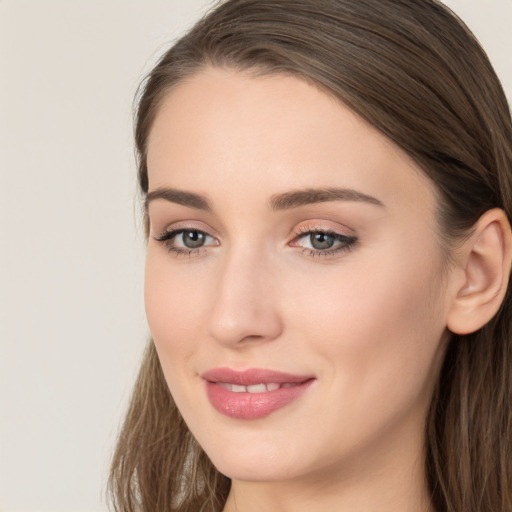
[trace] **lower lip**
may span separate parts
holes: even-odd
[[[309,387],[315,379],[311,379],[301,383],[290,387],[280,388],[276,390],[260,393],[238,392],[233,392],[213,382],[206,381],[207,395],[214,408],[219,412],[231,418],[249,420],[259,419],[268,416],[273,412],[286,406],[301,396]]]

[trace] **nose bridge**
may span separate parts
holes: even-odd
[[[249,245],[233,248],[225,253],[219,262],[217,280],[216,295],[210,317],[209,328],[211,336],[220,343],[234,345],[247,341],[266,341],[276,338],[281,333],[282,325],[278,306],[274,292],[275,286],[273,271],[268,258],[263,251],[251,250]]]

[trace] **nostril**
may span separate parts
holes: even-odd
[[[208,327],[211,337],[221,344],[241,346],[272,340],[279,336],[282,329],[282,320],[278,305],[278,301],[274,300],[272,291],[275,287],[275,277],[260,256],[255,254],[253,242],[248,250],[249,245],[240,243],[236,248],[232,248],[225,254],[225,258],[218,270],[216,287],[212,300],[212,308],[209,314]]]
[[[243,311],[238,310],[222,310],[218,303],[212,312],[209,323],[209,332],[212,338],[218,342],[227,345],[242,346],[269,341],[278,337],[282,330],[282,322],[279,312],[274,308],[268,305],[265,307],[244,308]]]

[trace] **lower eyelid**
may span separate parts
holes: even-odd
[[[306,247],[301,248],[303,253],[308,253],[309,255],[324,256],[328,256],[349,251],[354,247],[356,243],[355,241],[351,241],[344,244],[341,244],[328,249],[317,249]]]

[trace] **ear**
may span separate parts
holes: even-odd
[[[469,334],[479,329],[492,319],[499,309],[506,292],[510,272],[512,255],[512,240],[511,227],[503,210],[497,208],[488,211],[483,214],[475,225],[473,233],[469,239],[464,242],[461,252],[458,252],[457,265],[463,272],[463,278],[459,281],[447,316],[447,328],[455,334]]]

